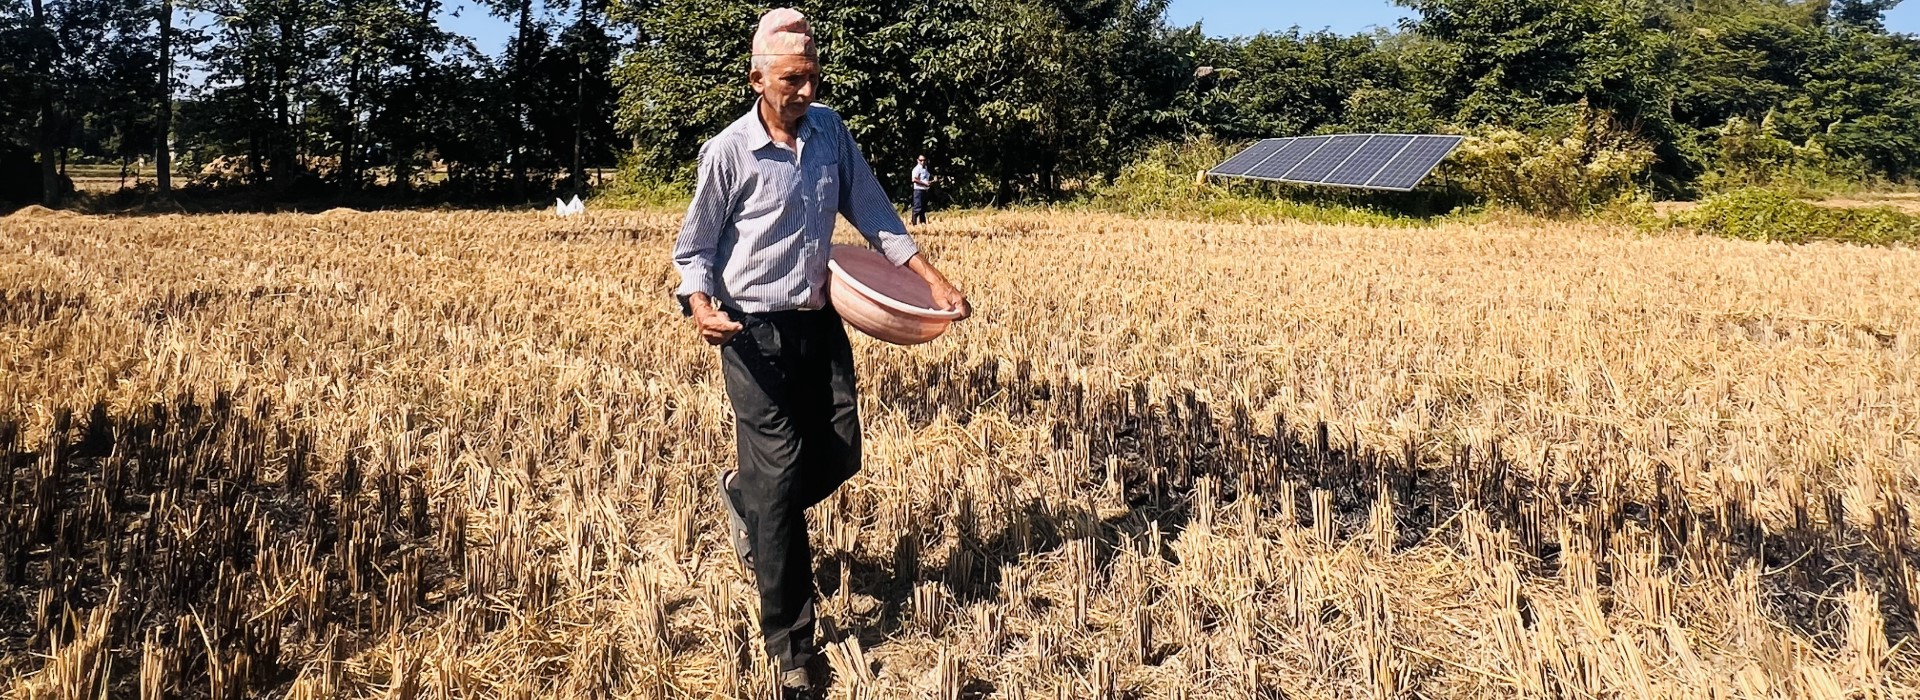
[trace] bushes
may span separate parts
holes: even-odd
[[[1444,162],[1430,185],[1412,193],[1381,193],[1321,187],[1299,187],[1226,180],[1196,181],[1196,175],[1237,151],[1209,138],[1159,146],[1122,170],[1111,184],[1094,188],[1100,203],[1128,213],[1177,210],[1230,215],[1264,207],[1287,210],[1281,216],[1301,216],[1300,208],[1314,209],[1297,201],[1273,201],[1272,195],[1306,200],[1326,209],[1361,211],[1445,212],[1471,200],[1554,217],[1585,214],[1640,198],[1640,183],[1655,160],[1651,146],[1602,115],[1588,111],[1557,132],[1530,134],[1510,129],[1492,129],[1470,138]]]
[[[1200,174],[1231,156],[1235,150],[1212,138],[1198,138],[1181,142],[1163,143],[1153,146],[1137,159],[1122,168],[1111,182],[1092,182],[1087,189],[1100,206],[1129,213],[1138,213],[1173,208],[1183,208],[1196,202],[1220,198],[1228,194],[1229,182],[1200,179]]]
[[[686,164],[673,171],[664,172],[645,166],[643,159],[632,154],[623,158],[613,179],[595,193],[593,199],[597,206],[620,208],[664,207],[685,206],[691,195],[695,178],[692,163]]]
[[[1232,216],[1270,210],[1279,217],[1325,220],[1327,213],[1339,212],[1339,218],[1384,212],[1408,212],[1418,215],[1450,211],[1466,203],[1479,202],[1547,216],[1571,216],[1587,214],[1643,198],[1640,184],[1655,160],[1651,146],[1596,112],[1585,112],[1570,125],[1557,131],[1531,134],[1504,128],[1487,130],[1467,139],[1442,165],[1429,184],[1412,193],[1383,193],[1326,187],[1292,186],[1233,180],[1197,181],[1195,176],[1238,151],[1206,138],[1158,146],[1122,170],[1112,183],[1092,188],[1100,205],[1128,213],[1179,211]]]
[[[1580,215],[1633,199],[1642,192],[1638,184],[1655,160],[1651,146],[1605,117],[1589,111],[1558,133],[1548,132],[1530,134],[1506,128],[1491,129],[1469,139],[1444,163],[1438,175],[1439,181],[1492,203],[1533,213],[1554,216]]]
[[[1368,203],[1366,194],[1350,191],[1322,192],[1272,183],[1222,178],[1201,178],[1201,174],[1238,152],[1240,148],[1206,137],[1153,145],[1142,157],[1123,168],[1111,182],[1089,183],[1090,204],[1096,208],[1132,215],[1185,215],[1227,219],[1260,220],[1290,219],[1323,223],[1390,225],[1413,223],[1415,219]]]
[[[1805,196],[1855,189],[1873,180],[1865,166],[1859,162],[1835,158],[1817,139],[1800,146],[1780,137],[1770,112],[1767,117],[1758,122],[1735,116],[1717,130],[1715,169],[1703,175],[1698,183],[1699,189],[1706,192],[1727,192],[1743,188],[1768,188]]]
[[[1700,208],[1675,216],[1675,223],[1692,228],[1701,233],[1739,239],[1798,243],[1816,240],[1831,240],[1880,245],[1920,241],[1920,218],[1888,208],[1836,208],[1820,206],[1797,199],[1783,191],[1753,188],[1739,190],[1709,199]]]

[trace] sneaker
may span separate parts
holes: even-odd
[[[750,579],[754,576],[751,542],[743,516],[728,486],[738,470],[729,469],[721,472],[719,478],[717,492],[722,507],[727,516],[730,542],[736,555],[737,562],[743,574]]]

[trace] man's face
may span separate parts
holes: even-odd
[[[784,55],[773,57],[765,63],[765,69],[750,71],[750,82],[753,88],[769,106],[773,107],[787,124],[791,124],[803,117],[814,100],[820,80],[819,65],[814,59],[800,55]]]

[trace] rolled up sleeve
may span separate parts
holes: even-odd
[[[873,248],[879,251],[896,266],[903,265],[919,252],[917,245],[906,232],[906,228],[878,181],[869,164],[843,123],[836,122],[842,146],[841,169],[840,213],[857,229]]]
[[[730,214],[733,170],[724,149],[703,148],[699,158],[696,186],[673,251],[674,265],[681,277],[681,282],[675,293],[684,307],[687,299],[696,292],[715,296],[714,266],[718,242]]]

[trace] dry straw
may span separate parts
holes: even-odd
[[[1920,529],[1920,252],[1635,235],[1595,225],[1517,221],[1411,230],[1153,221],[1072,212],[958,215],[917,234],[982,312],[935,343],[906,350],[856,339],[866,425],[866,469],[813,516],[824,638],[838,697],[1914,697],[1920,694]],[[667,300],[675,213],[337,213],[323,216],[13,217],[0,224],[0,695],[11,697],[768,697],[778,680],[757,647],[755,596],[734,565],[707,483],[734,455],[717,363]]]

